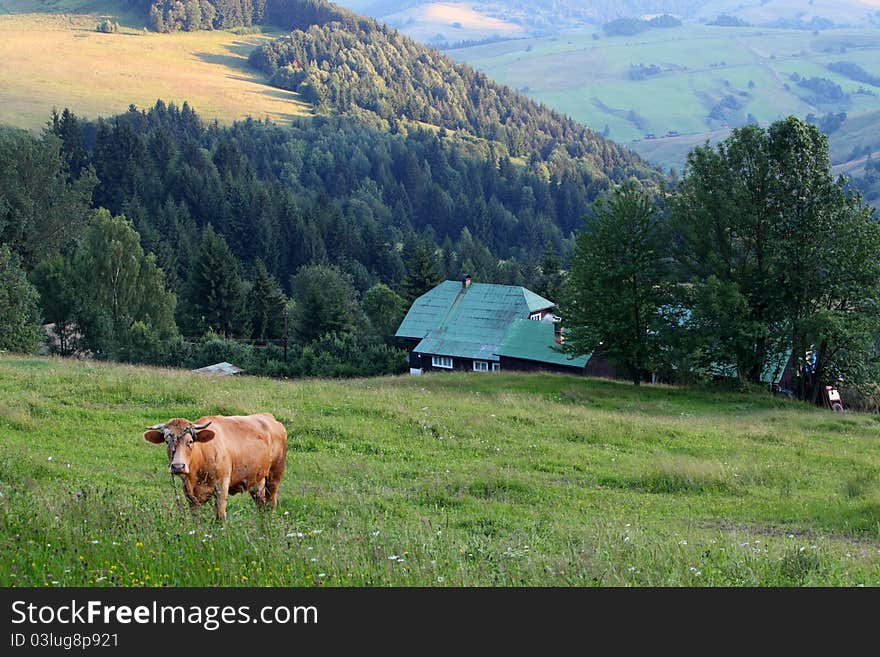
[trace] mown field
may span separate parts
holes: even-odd
[[[802,118],[809,114],[846,111],[851,120],[870,119],[873,135],[877,134],[876,110],[880,110],[880,87],[847,78],[826,68],[827,63],[842,61],[854,62],[873,75],[880,75],[880,28],[842,28],[818,32],[750,27],[732,28],[690,24],[670,29],[655,29],[632,36],[607,36],[592,29],[559,36],[516,40],[448,51],[452,57],[471,64],[499,82],[507,84],[597,130],[608,128],[610,138],[628,145],[660,167],[681,166],[689,149],[696,143],[718,138],[728,132],[721,119],[708,119],[713,107],[730,95],[742,106],[735,113],[743,120],[751,113],[758,121],[770,122],[793,114]],[[791,73],[829,79],[851,95],[849,101],[839,105],[815,104],[810,91],[788,80]],[[831,142],[837,161],[842,161],[852,147],[845,123],[840,135],[832,135]],[[628,77],[631,65],[659,66],[661,72],[638,81]],[[683,137],[647,141],[642,138],[649,131],[661,136],[674,129]],[[861,85],[876,95],[854,94]],[[837,138],[848,142],[836,150]],[[880,141],[873,146],[880,152]]]
[[[443,375],[356,380],[283,382],[257,378],[205,379],[186,372],[5,356],[0,358],[0,586],[179,586],[183,585],[378,586],[592,586],[880,585],[880,425],[874,416],[832,413],[761,395],[709,389],[634,388],[626,384],[555,375]],[[142,440],[143,426],[178,417],[263,411],[273,411],[289,431],[288,465],[275,514],[258,514],[248,496],[231,497],[226,525],[216,524],[208,507],[191,515],[172,488],[164,450]]]
[[[151,106],[159,99],[180,104],[187,100],[205,120],[217,119],[224,123],[248,117],[284,122],[295,116],[310,113],[310,107],[299,99],[298,94],[267,86],[264,76],[247,65],[247,56],[256,45],[271,37],[266,34],[240,36],[228,31],[159,34],[123,25],[119,33],[103,34],[95,30],[100,14],[5,14],[0,10],[0,122],[28,129],[37,129],[45,125],[52,108],[68,107],[78,115],[93,118],[124,112],[131,103],[143,108]]]

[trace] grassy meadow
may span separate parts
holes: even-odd
[[[760,394],[628,384],[558,375],[482,374],[407,376],[344,381],[201,378],[188,372],[4,355],[0,359],[0,585],[5,586],[366,586],[645,586],[880,586],[880,425],[875,415],[838,415]],[[208,507],[191,514],[171,483],[164,449],[143,441],[143,427],[178,416],[249,413],[269,410],[289,429],[289,453],[276,513],[258,513],[248,495],[231,497],[226,525],[216,524]]]
[[[124,112],[131,103],[141,108],[151,106],[159,99],[180,104],[187,100],[205,120],[217,119],[224,123],[249,116],[284,123],[294,116],[310,114],[310,107],[299,99],[298,94],[270,87],[262,74],[247,65],[247,56],[254,47],[270,38],[269,34],[237,35],[228,31],[206,31],[190,33],[160,34],[124,25],[118,33],[101,34],[95,28],[101,14],[5,14],[0,10],[0,122],[28,129],[37,129],[45,125],[53,108],[68,107],[78,115],[93,118]]]

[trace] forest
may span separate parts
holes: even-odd
[[[410,300],[444,278],[470,273],[477,280],[521,284],[546,293],[545,278],[554,280],[585,207],[609,184],[595,179],[572,158],[519,164],[499,155],[490,143],[427,129],[378,130],[344,117],[319,118],[290,128],[249,120],[226,127],[204,123],[189,106],[159,103],[148,110],[135,109],[108,120],[86,121],[67,110],[53,114],[40,138],[13,129],[0,129],[0,240],[40,292],[40,307],[21,311],[21,317],[39,315],[58,329],[54,348],[63,354],[85,351],[101,357],[142,362],[202,365],[219,360],[218,341],[253,370],[282,374],[348,375],[395,371],[403,367],[403,355],[389,340]],[[89,284],[104,239],[132,253],[132,296],[146,285],[167,302],[153,308],[109,309],[120,297],[115,288],[94,299]],[[544,277],[541,263],[546,257],[557,264]],[[232,342],[228,338],[260,343],[259,349]]]
[[[593,178],[650,177],[656,173],[632,152],[604,139],[588,128],[488,78],[483,74],[370,19],[355,22],[316,24],[259,47],[251,53],[249,60],[253,66],[271,76],[272,83],[281,88],[297,91],[320,111],[374,115],[391,123],[400,120],[414,121],[465,133],[501,144],[510,157],[532,157],[548,162],[558,157],[580,159]]]
[[[54,111],[40,137],[9,129],[0,129],[0,234],[5,268],[17,273],[20,325],[5,340],[6,349],[33,350],[37,321],[53,325],[50,348],[62,354],[83,353],[112,360],[197,366],[228,359],[251,372],[287,376],[352,376],[401,371],[406,357],[390,337],[412,300],[441,280],[468,274],[478,280],[525,285],[552,299],[559,294],[560,267],[570,251],[585,208],[613,185],[635,177],[656,194],[664,178],[635,155],[582,126],[381,25],[320,0],[223,1],[133,5],[152,14],[156,29],[215,29],[271,22],[295,31],[253,52],[250,63],[271,74],[276,84],[298,90],[318,111],[285,126],[249,119],[227,126],[203,122],[189,104],[163,103],[104,119],[84,120],[68,110]],[[106,290],[89,282],[96,271],[105,272]],[[126,271],[113,267],[124,251]]]

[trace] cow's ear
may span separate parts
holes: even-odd
[[[215,431],[208,429],[203,429],[196,432],[196,441],[201,442],[206,442],[212,440],[215,436]]]
[[[144,433],[144,437],[146,441],[156,444],[160,444],[164,442],[164,435],[161,431],[153,430],[149,430]]]

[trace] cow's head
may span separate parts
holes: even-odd
[[[212,422],[196,425],[187,420],[178,418],[163,424],[151,426],[143,435],[146,441],[156,444],[166,443],[171,475],[184,475],[189,473],[189,466],[195,443],[211,441],[215,436],[215,432],[207,428]]]

